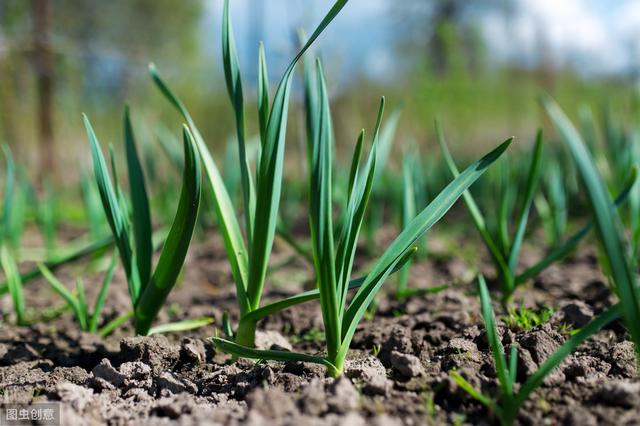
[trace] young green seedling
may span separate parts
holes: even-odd
[[[631,234],[631,246],[632,248],[631,259],[638,264],[640,255],[640,183],[636,182],[631,191],[629,199],[629,218]],[[640,164],[640,129],[634,132],[631,138],[630,149],[632,152],[633,163],[636,165]]]
[[[291,352],[267,350],[257,350],[220,338],[212,338],[216,347],[237,356],[259,359],[293,360],[319,363],[326,366],[330,375],[336,377],[343,373],[344,363],[355,331],[360,321],[388,276],[396,269],[402,267],[415,251],[414,243],[443,216],[468,187],[507,149],[510,139],[472,165],[456,178],[423,210],[410,222],[376,262],[352,299],[348,302],[349,279],[352,271],[359,234],[372,188],[376,166],[378,135],[384,107],[384,98],[381,103],[370,152],[367,161],[361,167],[360,160],[364,138],[364,130],[360,133],[351,164],[346,205],[336,231],[333,224],[332,171],[334,166],[333,149],[333,131],[326,88],[322,68],[318,62],[318,89],[317,126],[311,154],[309,219],[313,248],[314,264],[326,339],[327,352],[324,357]],[[338,236],[337,245],[333,239]]]
[[[110,235],[97,240],[81,244],[77,247],[72,247],[70,250],[60,254],[54,259],[43,263],[47,268],[53,271],[65,265],[87,257],[97,256],[99,255],[114,245],[114,237]],[[33,281],[42,275],[41,270],[37,267],[17,275],[23,285]],[[5,281],[0,284],[0,295],[5,294],[9,291],[9,283]]]
[[[605,254],[606,260],[605,270],[610,276],[614,291],[620,299],[621,311],[631,338],[634,343],[638,357],[640,362],[640,287],[635,267],[636,261],[630,259],[627,249],[627,242],[617,210],[612,207],[612,201],[606,186],[596,167],[592,157],[581,137],[569,119],[551,97],[543,97],[542,103],[551,120],[562,137],[564,143],[574,160],[592,210],[598,238]],[[631,174],[635,174],[635,166]]]
[[[509,241],[508,220],[505,207],[508,203],[508,195],[504,194],[500,200],[501,204],[498,227],[498,235],[492,236],[487,226],[486,221],[477,204],[468,191],[463,196],[465,203],[474,223],[480,234],[498,270],[500,280],[502,284],[502,290],[503,300],[505,304],[510,300],[516,288],[516,268],[533,200],[537,187],[540,174],[540,162],[542,154],[542,132],[540,131],[537,136],[527,180],[525,192],[517,223],[516,231],[511,241]],[[437,138],[443,152],[446,161],[453,176],[458,175],[458,169],[448,150],[440,123],[436,120],[436,128]]]
[[[152,323],[174,285],[181,270],[194,229],[200,202],[201,182],[200,159],[189,129],[185,126],[183,130],[184,168],[181,193],[174,221],[164,243],[157,265],[152,273],[152,261],[153,249],[149,206],[143,172],[137,154],[132,126],[127,108],[124,117],[124,134],[129,182],[131,193],[131,218],[126,200],[119,185],[113,152],[111,156],[112,170],[115,187],[112,182],[96,136],[87,117],[83,117],[91,149],[95,175],[103,207],[115,241],[126,276],[132,305],[136,334],[147,335]]]
[[[517,288],[528,280],[534,277],[550,265],[566,256],[576,248],[578,244],[589,232],[594,224],[589,223],[572,235],[563,243],[554,248],[542,259],[519,274],[516,269],[523,241],[532,204],[540,174],[540,166],[542,154],[542,133],[538,132],[535,145],[533,149],[531,165],[527,177],[526,186],[515,233],[511,241],[509,238],[507,216],[500,214],[498,235],[492,235],[488,227],[487,222],[476,201],[469,191],[463,194],[465,204],[474,224],[487,248],[496,267],[502,287],[502,302],[505,307],[509,304]],[[453,176],[458,175],[458,169],[447,147],[443,132],[438,121],[436,127],[437,138],[443,152],[445,160]],[[635,181],[635,173],[628,180],[622,191],[615,201],[615,205],[619,205],[626,199]],[[507,202],[503,199],[499,201],[503,205]]]
[[[0,230],[0,266],[4,273],[7,284],[7,289],[11,295],[16,316],[16,323],[19,325],[26,325],[26,320],[25,305],[23,291],[23,284],[13,255],[9,246],[9,242],[10,233],[9,229],[11,221],[12,205],[14,193],[15,173],[15,165],[11,151],[7,145],[2,145],[2,150],[6,161],[5,184],[3,199],[2,217],[0,217],[0,223],[2,227]]]
[[[546,174],[542,176],[542,185],[544,189],[537,194],[534,199],[534,203],[536,211],[542,222],[550,247],[555,248],[560,247],[567,228],[567,192],[565,186],[564,177],[559,162],[554,154],[554,157],[549,156],[546,160]]]
[[[413,172],[415,165],[415,157],[411,156],[406,156],[403,162],[402,175],[403,190],[402,207],[402,228],[406,227],[416,214],[416,203],[415,190],[413,178]],[[409,275],[412,261],[409,259],[398,275],[398,281],[396,291],[396,298],[403,299],[409,295],[408,286]]]
[[[2,151],[6,165],[6,169],[4,177],[4,194],[2,202],[2,218],[0,218],[2,227],[0,229],[0,241],[3,243],[8,240],[11,233],[11,216],[13,203],[13,199],[15,195],[15,182],[16,168],[9,145],[2,145]]]
[[[82,197],[85,212],[89,229],[89,234],[92,240],[99,240],[105,233],[104,223],[102,215],[102,206],[97,189],[87,174],[83,172],[80,179],[80,190]]]
[[[319,124],[318,105],[318,93],[317,74],[309,51],[304,58],[303,76],[304,86],[306,145],[306,170],[312,169],[312,157],[314,142]],[[391,116],[381,128],[376,149],[376,166],[372,187],[374,203],[378,199],[382,198],[384,191],[376,190],[376,184],[381,182],[383,177],[382,173],[388,160],[398,125],[401,111],[400,107],[392,112]],[[407,156],[407,161],[403,163],[403,179],[402,228],[415,216],[416,190],[414,186],[415,168],[415,161],[409,162]],[[377,203],[378,208],[367,211],[362,226],[365,237],[367,251],[372,254],[375,250],[375,235],[381,224],[384,213]],[[398,286],[395,295],[400,299],[413,295],[441,290],[443,288],[412,290],[407,288],[408,276],[411,265],[410,259],[398,274]],[[333,195],[340,203],[346,203],[349,184],[349,176],[346,172],[337,175]],[[300,39],[304,41],[304,34],[300,33]],[[374,303],[371,309],[376,309]]]
[[[96,193],[96,189],[89,184],[85,183],[86,179],[81,179],[83,197],[89,197],[88,193],[94,192],[91,196],[99,199],[91,201],[92,207],[85,203],[86,208],[93,210],[97,207],[100,211],[91,213],[91,222],[95,224],[91,226],[88,238],[84,236],[70,242],[66,246],[56,249],[55,253],[47,255],[44,264],[47,268],[53,271],[65,265],[86,257],[98,257],[114,244],[114,238],[110,235],[104,235],[99,231],[101,223],[97,213],[101,214],[102,207],[99,198]],[[27,214],[26,203],[38,210],[38,200],[34,190],[23,171],[18,169],[19,182],[15,187],[20,191],[5,192],[5,196],[11,194],[11,203],[5,201],[3,211],[3,217],[7,218],[8,225],[4,223],[0,231],[5,234],[4,239],[8,238],[12,248],[17,249],[21,240]],[[22,285],[26,285],[42,275],[40,268],[35,267],[12,278],[20,281]],[[9,284],[6,276],[4,281],[0,283],[0,295],[9,293]],[[39,217],[40,213],[36,212],[34,216]],[[55,232],[49,232],[50,235],[55,235]],[[55,225],[49,228],[55,230]],[[10,206],[10,210],[6,209]]]
[[[4,189],[2,209],[0,220],[1,227],[0,230],[0,241],[4,242],[8,238],[10,231],[12,207],[14,194],[15,176],[15,165],[12,153],[8,145],[4,144],[2,146],[2,151],[5,159],[6,169],[4,179]]]
[[[537,311],[523,307],[517,309],[515,308],[510,308],[508,315],[503,318],[503,321],[512,329],[516,329],[528,331],[549,321],[554,312],[552,308],[546,306]]]
[[[616,117],[608,104],[603,107],[602,117],[604,140],[604,146],[600,153],[603,160],[609,167],[609,174],[613,183],[618,184],[624,181],[628,174],[628,170],[633,166],[634,159],[632,155],[631,145],[628,134],[622,125],[618,123],[617,117]],[[594,142],[594,148],[599,147]]]
[[[402,183],[401,228],[405,228],[416,215],[416,208],[417,200],[420,198],[416,188],[421,188],[422,182],[418,174],[417,159],[419,157],[415,153],[411,155],[406,155],[403,161],[402,174]],[[429,288],[410,288],[408,283],[411,266],[413,259],[409,259],[404,266],[399,272],[397,278],[396,298],[400,301],[409,297],[438,292],[446,288],[446,285]],[[421,240],[421,250],[426,250],[425,236]],[[424,257],[425,253],[420,253]],[[422,204],[426,204],[425,200]]]
[[[44,192],[40,198],[34,196],[37,214],[36,215],[37,221],[45,242],[46,254],[47,259],[53,258],[55,254],[57,245],[56,236],[58,225],[57,199],[54,193],[51,183],[45,180],[44,187]]]
[[[380,130],[376,159],[376,169],[374,177],[372,199],[377,208],[368,210],[362,226],[368,254],[374,254],[376,250],[375,236],[381,225],[385,212],[383,196],[389,193],[381,189],[383,185],[389,183],[386,174],[388,170],[386,166],[392,149],[402,110],[399,106],[392,113]],[[304,60],[303,72],[306,140],[306,169],[311,169],[311,155],[313,148],[313,140],[317,132],[318,123],[317,104],[317,79],[314,62],[310,51],[306,53]],[[342,201],[346,198],[346,191],[341,189],[347,186],[347,177],[345,173],[336,176],[336,178],[345,178],[344,184],[341,180],[334,186],[336,190],[334,196]],[[300,33],[300,39],[304,41],[304,34]]]
[[[11,203],[11,212],[6,236],[10,245],[14,250],[18,250],[21,246],[22,239],[26,226],[27,221],[29,214],[29,206],[28,193],[30,186],[26,173],[23,167],[17,167],[15,187]]]
[[[584,135],[588,148],[592,154],[597,165],[605,165],[609,167],[601,167],[604,171],[603,178],[616,185],[623,181],[633,166],[640,164],[640,131],[636,128],[629,131],[617,122],[614,115],[609,108],[605,108],[603,121],[604,127],[604,144],[596,144],[596,133]],[[636,263],[637,268],[640,240],[640,183],[636,183],[630,194],[627,208],[620,212],[624,225],[629,227],[629,242],[631,249],[630,260]],[[589,128],[595,128],[594,118],[590,116],[584,119],[589,121]]]
[[[16,181],[16,185],[13,198],[12,211],[12,219],[9,225],[8,234],[14,234],[24,227],[24,223],[18,224],[18,228],[14,228],[15,222],[20,221],[24,222],[26,214],[26,209],[22,206],[16,204],[16,201],[29,205],[37,226],[44,241],[44,254],[40,254],[34,257],[50,260],[58,256],[56,236],[59,220],[57,207],[58,199],[55,194],[51,182],[45,179],[43,183],[41,192],[37,192],[33,185],[28,180],[24,171],[19,170]],[[23,259],[29,256],[22,247],[20,259]],[[11,238],[17,241],[20,236],[16,235]],[[22,216],[20,219],[16,216]]]
[[[509,359],[506,358],[504,348],[500,339],[488,290],[484,278],[479,276],[479,292],[483,319],[488,340],[492,353],[499,384],[497,395],[487,395],[476,389],[461,375],[454,370],[450,371],[450,375],[457,384],[466,392],[481,403],[497,418],[501,425],[506,426],[512,425],[516,419],[520,409],[531,393],[541,385],[546,377],[550,373],[585,340],[611,322],[619,317],[621,311],[618,304],[598,316],[573,335],[546,360],[539,367],[516,392],[517,354],[517,345],[511,345]]]
[[[6,278],[7,287],[12,299],[15,313],[16,315],[16,323],[19,325],[26,325],[27,321],[24,296],[23,291],[23,286],[16,262],[9,248],[3,242],[0,246],[0,265]]]
[[[372,195],[372,199],[376,208],[368,210],[363,226],[367,251],[371,255],[376,254],[376,245],[375,236],[382,225],[385,213],[385,206],[389,202],[385,202],[384,195],[390,192],[388,188],[392,186],[389,170],[387,166],[392,149],[401,114],[401,109],[397,107],[390,115],[385,124],[380,131],[379,141],[376,159],[376,170],[374,176]]]
[[[170,90],[153,65],[149,68],[151,75],[159,89],[184,118],[193,134],[195,143],[203,161],[204,169],[212,191],[212,199],[217,215],[219,228],[223,235],[226,250],[236,288],[236,294],[240,315],[239,325],[233,337],[237,342],[250,347],[254,345],[256,321],[280,305],[272,304],[261,308],[261,298],[265,283],[268,263],[275,235],[282,182],[285,140],[288,114],[288,106],[294,69],[304,53],[346,4],[348,0],[337,0],[304,46],[291,62],[281,79],[270,107],[266,63],[262,48],[260,53],[259,68],[258,111],[260,128],[261,148],[257,162],[255,180],[251,175],[245,140],[244,100],[240,73],[229,14],[229,1],[224,4],[223,23],[223,61],[227,86],[236,117],[242,191],[244,204],[244,237],[231,199],[220,172],[200,133],[185,106]],[[285,303],[299,303],[307,297],[318,298],[318,293],[310,292],[301,299],[291,298]],[[232,331],[228,323],[225,329]]]
[[[116,264],[117,257],[114,251],[109,265],[106,271],[97,297],[92,312],[90,312],[86,302],[85,292],[83,282],[81,278],[76,279],[76,289],[75,294],[66,288],[45,265],[41,264],[38,265],[43,275],[49,283],[53,290],[64,299],[72,310],[82,331],[93,333],[98,333],[98,325],[106,297],[108,289],[112,280],[113,274]],[[106,335],[102,329],[99,334]]]

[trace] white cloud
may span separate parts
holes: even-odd
[[[615,26],[622,35],[636,38],[640,37],[640,2],[634,1],[629,1],[621,7],[615,15],[615,20],[616,22]]]
[[[616,29],[619,35],[619,41],[623,55],[628,61],[625,65],[632,66],[636,69],[640,67],[640,2],[628,2],[615,16],[616,25]]]
[[[526,65],[535,65],[540,59],[542,50],[557,66],[570,65],[586,74],[603,72],[608,73],[628,70],[631,64],[640,64],[640,0],[515,0],[514,14],[508,22],[500,11],[480,12],[480,22],[492,60],[517,61]],[[410,1],[406,0],[350,0],[340,14],[317,42],[316,47],[319,51],[331,52],[332,63],[340,62],[341,74],[348,75],[364,71],[376,78],[396,69],[398,40],[409,35],[400,28],[390,12],[394,1]],[[253,41],[248,39],[251,9],[262,2],[264,14],[264,37],[270,61],[274,63],[273,73],[279,72],[290,58],[292,49],[292,29],[303,25],[309,32],[332,5],[335,0],[233,0],[231,4],[233,21],[242,63],[247,62],[245,52],[254,52]],[[219,36],[223,0],[206,0],[207,10],[204,23],[203,37],[207,51],[215,57],[219,56],[220,41]]]
[[[540,60],[542,47],[546,50],[544,54],[551,58],[556,65],[571,65],[586,73],[619,71],[629,65],[629,52],[624,50],[624,36],[638,38],[638,25],[640,25],[640,3],[631,1],[610,2],[606,0],[516,0],[515,14],[510,21],[507,31],[504,16],[495,13],[487,17],[483,22],[484,33],[491,48],[505,59],[516,58],[527,64]]]
[[[371,76],[377,78],[390,74],[393,67],[393,55],[396,37],[392,27],[393,22],[388,18],[389,6],[388,0],[350,0],[328,28],[324,32],[315,44],[314,49],[318,52],[331,52],[331,61],[325,64],[329,75],[337,77],[348,78],[364,70]],[[256,7],[262,2],[264,38],[271,73],[276,76],[284,70],[293,53],[293,31],[300,26],[306,29],[308,35],[330,9],[336,0],[235,0],[231,2],[232,21],[241,63],[245,63],[247,56],[257,48],[252,46],[248,36],[251,23],[251,7]],[[220,48],[219,31],[223,4],[223,0],[207,0],[203,33],[209,54],[218,58]]]

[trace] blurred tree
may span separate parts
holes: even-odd
[[[204,0],[0,0],[0,136],[16,146],[20,140],[21,162],[33,162],[39,166],[31,169],[49,173],[55,157],[52,146],[55,128],[59,140],[69,141],[68,137],[63,138],[65,126],[77,119],[81,109],[96,115],[104,113],[112,123],[119,123],[119,111],[125,98],[132,101],[146,95],[148,78],[145,65],[151,61],[166,62],[162,68],[166,74],[188,73],[189,78],[183,79],[187,87],[197,85],[193,77],[193,65],[202,57],[199,42]],[[38,150],[28,150],[29,142],[39,140]],[[94,119],[100,123],[100,116]]]
[[[11,53],[18,49],[20,42],[12,37],[14,31],[17,23],[27,21],[23,18],[28,14],[27,2],[16,2],[0,1],[0,127],[3,129],[1,134],[5,141],[15,146],[17,139],[17,135],[15,119],[16,115],[16,96],[17,77],[18,75]],[[14,152],[19,151],[14,148]]]
[[[15,91],[13,85],[12,77],[13,73],[10,59],[8,53],[8,46],[6,41],[0,31],[0,126],[3,139],[10,144],[14,144],[16,139],[15,118],[14,110],[15,98]]]
[[[433,0],[429,1],[417,0],[394,2],[393,7],[403,24],[412,33],[410,39],[417,43],[425,51],[426,57],[436,75],[445,76],[451,71],[453,59],[453,49],[465,47],[464,56],[469,59],[468,66],[472,67],[477,64],[479,51],[475,50],[483,44],[478,42],[479,34],[477,30],[477,23],[473,21],[484,11],[491,9],[500,9],[505,15],[506,22],[513,6],[513,0]]]
[[[50,0],[31,0],[31,14],[33,41],[33,60],[36,76],[38,100],[37,104],[38,136],[40,163],[38,170],[38,181],[41,186],[47,176],[53,175],[55,160],[53,116],[54,67],[50,41],[51,6]]]
[[[203,0],[195,0],[111,0],[107,2],[100,0],[53,0],[59,5],[55,10],[54,20],[57,24],[60,37],[58,41],[61,49],[70,56],[79,56],[85,75],[85,89],[92,91],[91,96],[95,96],[97,91],[110,97],[115,93],[125,94],[136,85],[135,74],[143,74],[146,80],[146,63],[164,58],[180,58],[180,62],[193,57],[198,51],[199,21],[203,11]],[[175,69],[181,65],[173,60]]]

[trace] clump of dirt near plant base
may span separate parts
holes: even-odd
[[[314,364],[241,361],[232,363],[228,355],[215,351],[208,342],[225,310],[235,315],[233,289],[220,239],[211,237],[191,250],[181,286],[175,289],[159,322],[206,315],[215,317],[216,324],[191,332],[131,338],[132,330],[126,327],[105,339],[79,332],[69,312],[52,321],[27,328],[3,326],[0,330],[0,387],[6,402],[60,401],[64,425],[102,424],[121,425],[169,424],[190,425],[345,425],[492,424],[488,412],[455,385],[447,373],[454,368],[475,386],[489,392],[496,390],[497,382],[479,311],[472,275],[460,258],[436,253],[443,243],[434,238],[429,241],[434,253],[429,259],[417,261],[411,272],[411,286],[424,287],[453,283],[444,291],[399,302],[387,296],[380,297],[373,319],[362,322],[355,336],[344,377],[336,380],[326,377],[324,369]],[[613,425],[637,423],[640,418],[640,382],[637,378],[634,351],[621,322],[614,322],[577,349],[528,400],[517,419],[520,424]],[[583,249],[576,255],[548,269],[530,285],[520,290],[515,299],[532,308],[548,306],[555,310],[549,321],[528,331],[509,328],[499,320],[503,343],[518,342],[518,379],[520,383],[574,331],[614,302],[591,250]],[[322,322],[319,306],[312,302],[271,316],[259,324],[258,344],[265,348],[290,348],[311,353],[321,353]],[[310,269],[285,246],[276,245],[267,299],[289,295],[313,285]],[[129,309],[124,278],[117,273],[105,310],[108,318]],[[28,306],[49,306],[54,299],[43,281],[26,286]],[[57,274],[66,282],[77,272],[72,266]],[[528,246],[522,258],[534,260],[541,252]],[[505,314],[495,305],[499,319]],[[90,299],[93,285],[86,284]]]

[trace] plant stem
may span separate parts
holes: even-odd
[[[243,320],[241,319],[239,323],[238,328],[236,333],[235,342],[240,345],[252,348],[255,346],[255,337],[257,322],[250,320]]]
[[[328,371],[330,377],[335,378],[333,379],[340,377],[343,373],[342,369],[339,370],[337,367],[327,367]]]
[[[135,319],[134,324],[135,330],[135,334],[140,336],[144,336],[148,335],[150,329],[152,324],[153,318],[152,316],[146,317],[139,317],[138,315],[134,315]]]
[[[327,367],[329,375],[333,378],[336,378],[342,376],[344,369],[344,364],[346,352],[342,353],[338,353],[333,359],[330,357],[331,366]]]

